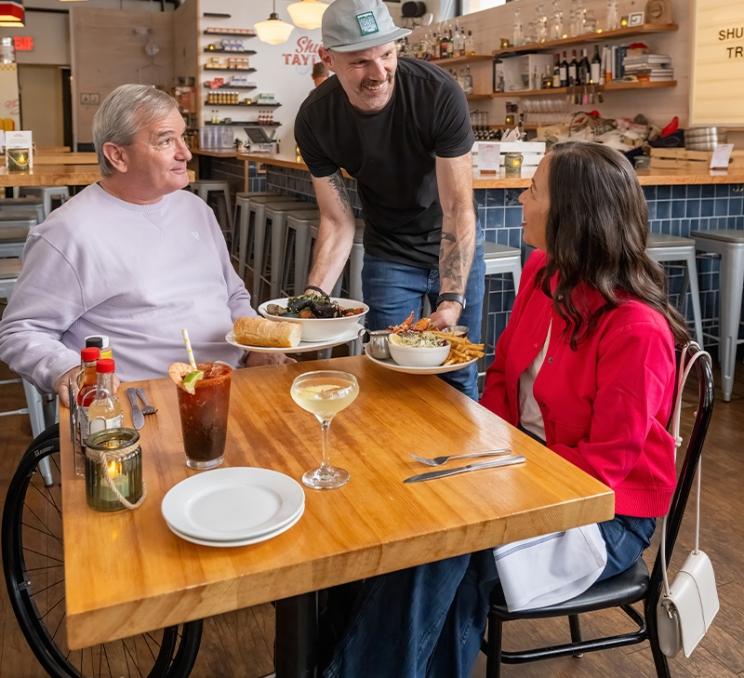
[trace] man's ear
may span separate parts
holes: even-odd
[[[331,50],[328,49],[320,45],[318,52],[319,56],[321,60],[329,69],[333,70],[333,56]]]
[[[109,163],[117,172],[124,173],[128,171],[128,160],[125,148],[112,142],[105,142],[102,148],[103,153]]]

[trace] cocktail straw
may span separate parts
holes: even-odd
[[[183,339],[187,352],[189,360],[190,365],[193,371],[197,371],[197,366],[193,352],[187,329],[183,328],[181,331]]]

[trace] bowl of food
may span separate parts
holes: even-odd
[[[432,332],[424,331],[425,332],[405,331],[403,332],[390,334],[388,338],[389,351],[392,358],[398,365],[409,367],[436,367],[442,365],[448,357],[450,350],[450,343]]]
[[[259,305],[258,312],[268,319],[298,323],[302,328],[302,342],[318,342],[334,340],[348,332],[358,332],[357,324],[362,320],[369,310],[368,306],[360,301],[315,295],[303,295],[272,300]]]

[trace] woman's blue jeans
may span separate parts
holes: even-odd
[[[333,658],[323,675],[332,678],[367,676],[378,678],[469,678],[478,654],[486,623],[491,591],[499,582],[491,578],[494,568],[487,560],[493,558],[491,550],[486,550],[408,569],[366,580],[361,585],[345,635],[336,647]],[[608,551],[608,561],[600,580],[614,576],[634,565],[650,542],[655,526],[655,519],[618,516],[599,525]]]
[[[366,318],[368,328],[372,330],[385,328],[402,322],[413,311],[416,319],[422,315],[424,297],[428,298],[432,309],[436,308],[436,302],[440,289],[439,272],[437,268],[428,269],[385,260],[365,255],[362,276],[364,302],[371,308]],[[465,291],[466,305],[458,323],[469,326],[469,339],[480,343],[484,290],[483,238],[479,236]],[[441,377],[470,397],[477,400],[477,363],[466,368],[446,374]]]

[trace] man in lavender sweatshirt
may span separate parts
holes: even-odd
[[[21,273],[0,325],[0,359],[44,391],[56,391],[66,403],[66,383],[78,368],[85,335],[108,334],[115,353],[118,375],[122,381],[164,377],[170,362],[186,359],[179,329],[188,328],[197,360],[221,360],[237,366],[243,353],[223,340],[236,317],[255,314],[247,290],[232,268],[224,239],[211,209],[195,195],[182,190],[189,182],[186,164],[192,157],[183,139],[185,124],[172,97],[148,85],[121,85],[106,98],[94,117],[93,136],[103,179],[87,187],[55,211],[29,235]],[[247,365],[277,362],[263,354],[248,354]]]

